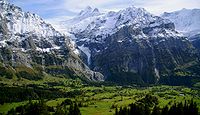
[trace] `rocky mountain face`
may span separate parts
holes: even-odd
[[[68,77],[72,77],[76,76],[81,77],[84,79],[99,81],[103,80],[103,75],[97,72],[95,72],[89,69],[86,64],[84,64],[76,53],[78,51],[74,42],[73,42],[67,37],[63,35],[57,31],[49,24],[45,23],[38,15],[27,12],[23,12],[22,9],[12,4],[11,4],[4,0],[0,0],[0,60],[1,64],[4,69],[11,69],[17,74],[21,72],[22,74],[25,70],[23,69],[17,69],[20,68],[26,68],[26,70],[32,70],[39,72],[34,69],[39,67],[41,71],[53,75],[63,75]]]
[[[109,80],[117,82],[126,81],[124,82],[139,83],[156,83],[160,81],[164,76],[168,75],[176,68],[197,60],[197,54],[195,49],[189,41],[175,30],[175,25],[171,21],[151,14],[144,9],[140,8],[130,7],[120,11],[116,12],[100,13],[97,9],[93,9],[88,7],[84,10],[76,17],[70,20],[61,22],[62,28],[65,28],[64,33],[70,33],[70,35],[77,44],[80,50],[79,52],[83,59],[85,59],[89,67],[94,70],[102,73],[106,76],[106,80]]]
[[[177,11],[168,13],[168,12],[163,13],[162,16],[163,18],[171,20],[175,25],[177,31],[181,32],[183,34],[189,38],[189,39],[193,44],[196,48],[200,50],[199,45],[200,47],[200,20],[199,22],[200,18],[200,9],[184,9]]]
[[[192,43],[194,47],[198,49],[199,53],[200,51],[200,34],[195,34],[197,35],[194,35],[190,37],[189,38],[189,39]]]

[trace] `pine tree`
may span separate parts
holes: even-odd
[[[161,109],[157,106],[154,106],[153,110],[151,114],[152,115],[161,115],[160,110]]]
[[[178,104],[177,107],[177,113],[180,115],[184,115],[184,108],[182,102]]]
[[[115,115],[119,115],[118,112],[117,106],[115,109]]]
[[[55,113],[53,114],[56,115],[67,115],[66,111],[64,111],[62,106],[59,105],[55,108],[57,108]]]
[[[71,104],[69,110],[69,115],[81,115],[80,110],[76,102],[75,104]]]
[[[150,110],[148,106],[146,105],[145,104],[144,110],[145,110],[144,114],[146,115],[150,115]]]
[[[176,105],[176,103],[173,105],[172,106],[169,110],[168,114],[171,115],[177,115],[177,111],[176,113],[177,110]]]
[[[74,105],[74,115],[81,115],[79,107],[78,106],[76,102]]]
[[[168,112],[169,111],[168,106],[165,106],[162,110],[161,115],[169,115]]]
[[[192,101],[194,100],[191,100],[189,106],[189,114],[192,115],[198,115],[198,108],[196,103],[194,102]]]
[[[9,115],[17,115],[16,111],[13,109],[12,109],[6,114]]]

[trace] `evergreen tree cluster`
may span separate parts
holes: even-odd
[[[29,100],[29,99],[34,100],[39,100],[41,98],[49,99],[64,98],[70,98],[84,94],[82,93],[84,92],[78,89],[66,92],[62,91],[59,90],[59,91],[55,88],[48,87],[44,87],[44,88],[39,85],[30,84],[25,87],[8,87],[0,86],[0,105],[3,105],[4,103],[19,102]]]
[[[17,107],[18,108],[12,109],[6,114],[9,115],[81,115],[78,104],[77,104],[74,102],[70,101],[70,105],[63,105],[65,104],[58,105],[55,107],[51,107],[46,105],[46,103],[42,100],[38,101],[40,102],[35,102],[29,101],[29,103],[25,105]]]
[[[118,111],[118,108],[116,108],[115,113],[115,115],[199,115],[198,110],[197,104],[192,100],[188,101],[183,102],[185,103],[179,102],[181,103],[175,103],[172,105],[166,105],[165,107],[161,108],[156,105],[152,107],[152,108],[145,103],[139,103],[137,102],[133,104],[131,104],[127,107],[122,108],[122,106]]]

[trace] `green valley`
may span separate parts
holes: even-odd
[[[72,79],[60,78],[49,76],[45,76],[42,80],[34,81],[33,80],[21,79],[20,80],[14,79],[11,80],[6,78],[1,78],[0,99],[1,104],[0,109],[1,114],[5,114],[9,111],[20,106],[25,105],[30,102],[28,100],[35,100],[32,102],[37,102],[42,99],[43,99],[46,105],[53,108],[54,112],[59,108],[56,107],[64,103],[68,103],[72,101],[78,104],[80,111],[82,115],[113,115],[116,108],[125,107],[142,99],[147,95],[150,95],[158,99],[157,106],[161,108],[167,105],[171,105],[175,103],[188,101],[192,99],[193,101],[197,103],[198,108],[200,108],[200,92],[198,84],[196,84],[196,87],[192,87],[190,88],[182,86],[169,86],[165,85],[143,86],[136,86],[138,85],[130,86],[121,86],[113,84],[114,85],[106,85],[109,84],[99,82],[93,83],[86,83],[78,79]]]

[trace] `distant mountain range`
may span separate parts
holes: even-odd
[[[199,34],[198,31],[199,28],[197,20],[199,15],[199,10],[183,10],[172,13],[164,13],[162,17],[154,15],[142,8],[137,8],[133,6],[127,8],[116,12],[101,13],[97,8],[88,7],[80,12],[77,16],[72,19],[60,22],[59,25],[60,31],[55,30],[50,24],[48,24],[35,14],[24,12],[18,7],[1,0],[0,5],[0,60],[2,67],[8,70],[14,70],[13,73],[17,75],[24,75],[24,71],[28,74],[27,68],[30,69],[36,73],[48,74],[56,76],[60,75],[73,78],[76,77],[86,80],[99,81],[109,81],[124,84],[150,84],[162,83],[171,84],[191,84],[192,80],[199,78],[199,73],[193,68],[199,65],[199,53],[195,47],[196,38],[191,38]],[[179,22],[182,18],[183,14],[193,15],[194,19],[186,19],[180,23]],[[192,44],[185,35],[187,35],[191,41],[195,40]],[[188,33],[192,32],[192,36]],[[27,69],[18,69],[23,68]]]
[[[102,13],[96,8],[88,7],[80,12],[78,16],[77,16],[72,19],[60,22],[59,28],[60,26],[62,28],[62,32],[70,36],[75,41],[78,46],[80,54],[85,61],[91,69],[103,73],[107,80],[119,82],[124,81],[131,81],[134,83],[156,83],[160,82],[164,77],[162,76],[168,75],[176,68],[192,62],[197,60],[197,53],[195,49],[185,36],[181,33],[179,33],[182,26],[177,29],[175,28],[176,26],[171,19],[166,17],[166,13],[162,15],[164,18],[157,16],[153,15],[142,8],[137,8],[133,6],[116,12],[111,11],[107,13]],[[194,26],[190,26],[188,30],[193,31]]]
[[[175,25],[176,29],[177,30],[182,33],[189,37],[194,35],[196,34],[200,34],[200,20],[199,22],[200,18],[200,9],[183,9],[181,10],[169,13],[167,12],[163,13],[162,16],[163,18],[171,20]]]
[[[169,13],[166,12],[162,14],[162,16],[163,18],[171,20],[175,25],[176,29],[177,30],[189,38],[189,39],[193,44],[196,48],[200,50],[200,20],[199,22],[200,18],[200,9],[183,9],[181,10]]]

